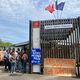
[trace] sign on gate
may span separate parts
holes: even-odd
[[[53,29],[66,28],[72,28],[74,26],[71,24],[60,24],[58,25],[48,25],[43,27],[46,29]]]
[[[41,64],[41,60],[40,62],[41,57],[40,50],[41,52],[40,48],[32,48],[31,51],[31,64]]]

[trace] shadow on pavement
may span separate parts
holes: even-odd
[[[6,73],[10,75],[8,76],[22,76],[24,74],[19,72],[14,73],[10,73],[10,71],[4,69],[4,66],[0,66],[0,74],[3,73],[3,74]]]
[[[22,76],[24,74],[20,73],[12,73],[8,76]]]

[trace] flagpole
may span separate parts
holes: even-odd
[[[56,18],[56,17],[54,13],[53,14],[55,20]],[[54,0],[51,0],[51,4],[52,2]]]
[[[56,18],[56,17],[54,13],[53,12],[54,18],[55,20]]]
[[[62,15],[64,8],[61,12],[60,17],[61,20]],[[65,4],[66,2],[66,0],[65,0]]]
[[[61,20],[62,14],[63,10],[62,12],[61,10],[60,18]]]
[[[55,20],[56,18],[56,17],[54,13],[53,14]]]
[[[56,19],[56,15],[54,14],[55,19]],[[55,2],[56,1],[54,1],[54,2]],[[53,0],[52,0],[52,1],[53,1]]]
[[[58,9],[57,11],[57,20],[58,18]],[[58,4],[58,0],[57,0],[57,4]]]

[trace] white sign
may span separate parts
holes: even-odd
[[[40,65],[33,65],[33,72],[40,72]]]
[[[59,25],[52,25],[44,26],[44,29],[51,29],[64,28],[72,28],[74,26],[71,24],[61,24]]]
[[[33,48],[40,48],[40,28],[33,28]]]

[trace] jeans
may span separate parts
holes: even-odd
[[[26,67],[27,63],[26,65],[27,61],[24,60],[23,63],[23,72],[26,73]]]
[[[12,61],[11,64],[11,71],[12,73],[16,71],[16,61]]]
[[[12,62],[8,61],[8,70],[11,71],[11,63]]]
[[[5,69],[7,69],[9,60],[7,59],[4,60]]]
[[[17,70],[21,71],[22,67],[21,65],[21,61],[17,61],[16,68]]]

